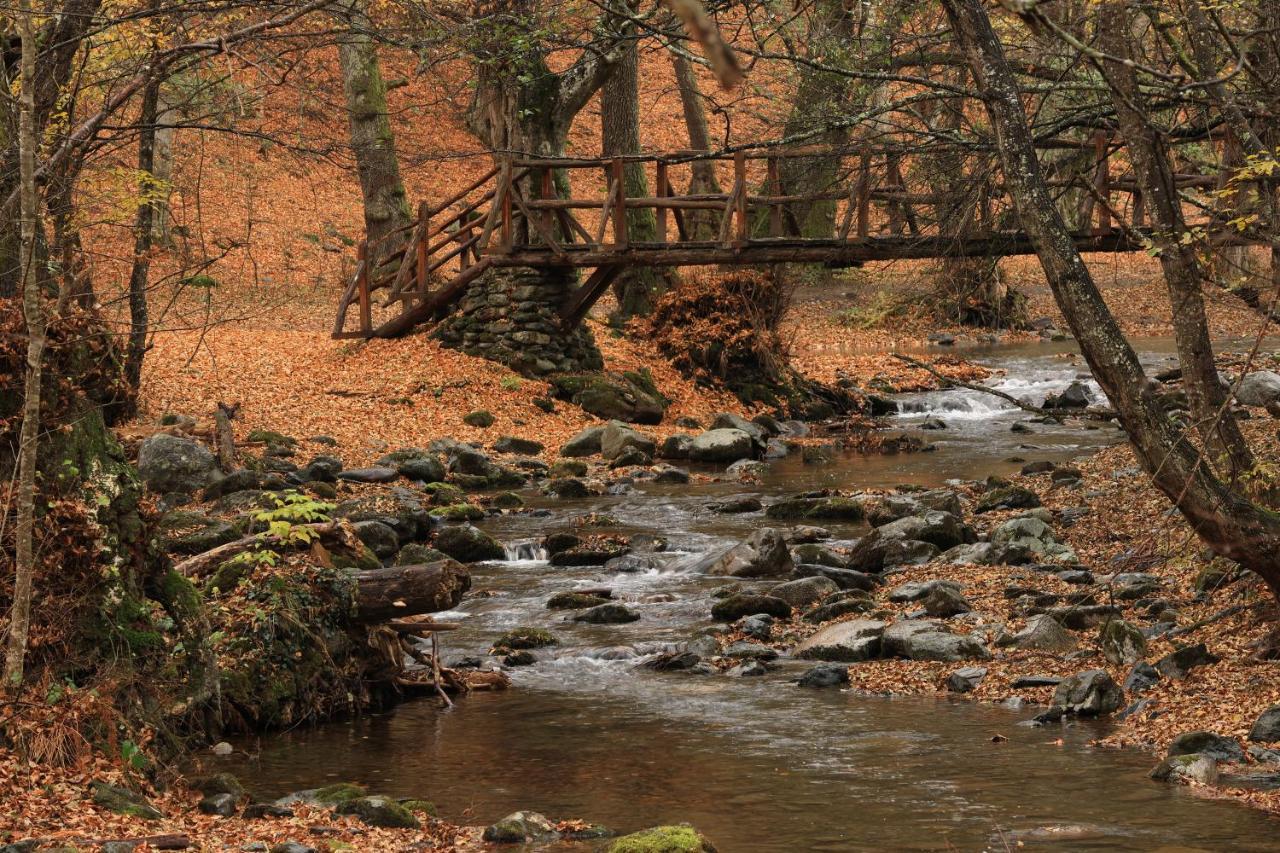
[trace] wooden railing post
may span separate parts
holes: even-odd
[[[418,212],[419,227],[415,231],[417,238],[415,247],[416,255],[416,283],[419,300],[425,300],[427,294],[428,236],[430,232],[430,207],[425,201],[419,203]]]
[[[655,165],[655,197],[661,200],[667,197],[668,174],[667,176],[668,165],[665,160],[659,159]],[[655,212],[656,226],[656,234],[658,242],[665,243],[667,239],[668,208],[660,201]]]
[[[900,155],[895,152],[889,154],[887,160],[887,185],[896,193],[900,192],[905,196],[905,188],[900,169]],[[894,199],[887,205],[889,217],[890,232],[896,236],[901,236],[904,229],[904,215],[903,202],[899,199]]]
[[[513,247],[512,206],[512,161],[509,155],[504,157],[499,179],[498,191],[501,202],[501,221],[500,248],[505,253],[510,254]]]
[[[1109,137],[1104,132],[1098,132],[1095,136],[1095,154],[1097,161],[1095,180],[1095,188],[1099,197],[1103,203],[1096,205],[1098,213],[1098,234],[1110,232],[1112,226],[1110,208],[1110,177],[1108,148],[1109,144]]]
[[[611,175],[615,188],[616,198],[613,210],[614,246],[614,251],[625,251],[628,245],[628,238],[626,208],[625,166],[623,158],[614,158],[611,162]]]
[[[363,241],[358,245],[357,256],[359,266],[358,291],[358,296],[360,316],[360,332],[367,337],[370,333],[372,328],[371,311],[371,301],[369,289],[368,250],[367,241]]]

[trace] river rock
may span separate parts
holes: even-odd
[[[991,654],[984,644],[975,637],[947,633],[941,624],[933,620],[912,620],[900,619],[887,628],[881,638],[883,656],[888,657],[900,657],[914,660],[957,661],[968,659],[987,659]]]
[[[708,839],[692,827],[686,824],[655,827],[618,838],[608,846],[605,853],[716,853],[716,848]]]
[[[631,467],[647,467],[652,464],[652,457],[636,447],[626,447],[619,454],[611,459],[609,463],[609,468],[616,469]],[[617,486],[610,486],[610,494],[624,493],[615,490]]]
[[[775,577],[789,574],[795,566],[792,557],[781,532],[772,528],[759,528],[745,541],[708,560],[697,566],[708,574],[738,577]]]
[[[939,554],[939,548],[932,543],[912,539],[886,538],[881,534],[883,527],[873,530],[857,542],[846,559],[846,565],[851,569],[875,573],[900,565],[920,565],[928,562]],[[895,522],[885,527],[892,527]]]
[[[1199,754],[1190,754],[1167,758],[1151,771],[1150,776],[1154,780],[1183,784],[1212,785],[1218,780],[1217,762],[1210,756]]]
[[[745,458],[752,458],[755,454],[755,444],[750,434],[738,429],[712,429],[694,437],[689,446],[689,457],[692,461],[730,463]]]
[[[1176,680],[1180,680],[1186,677],[1193,668],[1216,663],[1221,659],[1208,651],[1206,644],[1202,643],[1186,646],[1168,654],[1155,663],[1155,667],[1163,676]]]
[[[608,599],[597,595],[567,591],[554,594],[547,601],[545,606],[549,609],[585,609],[608,603]]]
[[[657,458],[672,460],[685,460],[689,458],[692,436],[680,433],[669,436],[659,444],[656,453]]]
[[[850,683],[848,668],[842,665],[827,663],[815,666],[804,673],[797,682],[799,687],[819,689],[844,686]]]
[[[1143,659],[1146,651],[1147,641],[1141,630],[1135,625],[1120,618],[1103,624],[1099,634],[1099,641],[1105,660],[1114,665],[1132,665]]]
[[[842,590],[864,591],[869,592],[875,590],[881,583],[876,576],[852,569],[844,569],[820,565],[807,564],[798,566],[793,571],[794,577],[807,577],[820,576],[830,579]]]
[[[875,534],[885,539],[921,541],[930,543],[942,551],[976,538],[971,530],[958,517],[947,512],[937,511],[927,511],[922,515],[908,516],[875,528]]]
[[[1141,692],[1157,684],[1161,679],[1160,673],[1152,666],[1145,662],[1138,662],[1127,674],[1123,683],[1123,689],[1127,692]]]
[[[1167,753],[1169,757],[1192,754],[1204,754],[1220,762],[1245,762],[1245,751],[1237,740],[1209,731],[1200,730],[1180,734],[1170,743]]]
[[[294,474],[302,482],[325,482],[329,483],[336,482],[337,474],[343,469],[343,463],[339,457],[329,454],[321,454],[316,456],[305,466]]]
[[[1051,704],[1051,709],[1059,710],[1063,713],[1084,716],[1095,716],[1112,713],[1122,707],[1124,700],[1124,693],[1105,670],[1097,669],[1082,672],[1064,679],[1056,688]]]
[[[848,621],[833,623],[822,628],[792,649],[792,655],[797,658],[841,662],[856,662],[870,660],[879,656],[881,644],[880,638],[886,628],[886,622],[868,619],[856,619]]]
[[[1274,742],[1280,742],[1280,703],[1264,710],[1254,723],[1249,732],[1248,737],[1250,741],[1269,743]]]
[[[934,586],[922,600],[923,606],[927,615],[938,618],[948,618],[973,611],[972,604],[953,586],[939,584]]]
[[[841,568],[847,568],[847,557],[819,544],[812,543],[793,546],[793,557],[797,563],[813,565],[820,565]]]
[[[582,479],[575,477],[552,478],[545,487],[545,491],[561,499],[569,500],[590,498],[594,493],[593,489]]]
[[[821,575],[817,575],[786,582],[772,588],[768,593],[785,601],[795,608],[802,608],[819,601],[825,597],[839,590],[838,585],[830,579]]]
[[[486,533],[468,524],[443,526],[436,534],[433,543],[434,548],[454,559],[464,563],[504,559],[506,554],[504,547]]]
[[[846,497],[834,496],[824,497],[800,497],[783,499],[770,505],[766,510],[767,518],[783,520],[821,520],[857,522],[865,518],[865,510],[861,501]]]
[[[1041,503],[1039,497],[1031,490],[1021,486],[1009,485],[991,489],[982,495],[975,508],[975,512],[980,513],[1003,509],[1029,509],[1039,507]]]
[[[774,617],[764,614],[755,614],[738,619],[734,624],[734,628],[740,631],[747,636],[761,640],[771,639],[772,627],[775,621]]]
[[[727,670],[724,674],[730,677],[759,677],[767,674],[770,668],[765,662],[758,660],[750,660],[739,664]]]
[[[1114,605],[1095,605],[1079,604],[1070,606],[1049,608],[1043,611],[1045,615],[1051,616],[1064,627],[1073,630],[1083,630],[1099,626],[1112,619],[1119,618],[1122,614],[1120,608]]]
[[[993,546],[988,542],[978,542],[959,545],[948,550],[941,554],[941,558],[954,565],[989,565],[994,563]]]
[[[544,815],[534,812],[518,811],[485,828],[482,835],[484,841],[492,843],[520,843],[553,839],[557,837],[554,826]]]
[[[812,624],[819,624],[833,620],[845,615],[866,613],[874,608],[874,600],[860,590],[858,596],[843,594],[835,596],[804,614],[804,620]]]
[[[337,476],[339,480],[364,484],[378,484],[391,482],[399,476],[395,469],[377,466],[363,468],[347,469],[339,472]]]
[[[653,482],[656,484],[688,484],[690,481],[690,475],[687,470],[672,466],[666,465],[662,465],[655,469],[655,476]]]
[[[664,565],[662,559],[650,554],[638,554],[630,553],[610,558],[603,565],[605,571],[621,573],[635,573],[661,570]]]
[[[709,505],[711,511],[721,514],[742,514],[760,511],[763,507],[761,501],[755,497],[742,497]]]
[[[1044,404],[1044,408],[1069,408],[1084,409],[1093,401],[1094,397],[1093,393],[1089,387],[1080,381],[1074,381],[1063,391],[1057,395],[1047,395]]]
[[[428,536],[437,523],[412,491],[402,487],[394,487],[385,493],[367,495],[338,503],[331,515],[336,519],[344,519],[353,523],[372,520],[381,522],[394,530],[402,542],[418,540]]]
[[[656,443],[653,438],[629,427],[624,423],[617,420],[608,422],[600,438],[600,454],[607,460],[612,460],[618,457],[628,448],[635,448],[650,458],[656,450]]]
[[[1006,521],[997,527],[990,536],[992,547],[991,558],[998,563],[1011,565],[1031,562],[1041,559],[1049,559],[1065,562],[1076,562],[1075,551],[1057,541],[1053,529],[1043,520],[1030,515]]]
[[[593,426],[580,431],[561,447],[560,455],[564,457],[584,457],[599,454],[602,448],[602,439],[606,426]]]
[[[713,605],[711,613],[712,617],[720,621],[731,622],[745,616],[764,614],[782,619],[790,618],[792,607],[781,599],[767,595],[738,593],[720,600]]]
[[[502,436],[494,442],[493,449],[500,453],[527,456],[535,456],[541,454],[545,449],[545,445],[539,441],[512,436]]]
[[[399,541],[395,531],[387,525],[377,520],[366,520],[357,522],[352,527],[357,537],[379,558],[385,560],[395,555],[399,549]]]
[[[204,796],[197,804],[197,808],[201,813],[215,816],[228,817],[236,815],[238,796],[228,793],[215,793]]]
[[[573,617],[574,621],[592,624],[624,624],[640,620],[640,615],[633,610],[621,604],[615,603],[606,603],[592,607],[586,611]]]
[[[987,675],[988,671],[986,667],[964,667],[954,671],[949,675],[946,683],[949,691],[957,693],[968,693],[975,689]]]
[[[1062,653],[1072,651],[1077,647],[1077,639],[1061,625],[1053,616],[1043,614],[1030,617],[1025,628],[1014,636],[1014,643],[1019,649],[1045,651]]]
[[[139,447],[137,464],[139,476],[148,489],[161,494],[173,493],[196,494],[221,477],[213,454],[201,443],[189,438],[159,433],[146,438]]]
[[[701,656],[691,651],[673,651],[658,654],[643,660],[638,667],[661,672],[683,671],[692,669],[701,663]]]
[[[762,448],[772,432],[763,425],[746,419],[736,414],[730,413],[718,413],[713,418],[708,430],[725,429],[735,429],[747,433]],[[775,430],[772,434],[778,434]]]
[[[957,582],[944,579],[935,579],[924,581],[913,581],[902,584],[890,591],[889,601],[896,603],[905,603],[922,600],[939,587],[949,588],[957,593],[962,593],[962,588]]]
[[[1240,382],[1235,394],[1236,400],[1243,405],[1247,406],[1264,407],[1273,402],[1280,401],[1280,374],[1269,370],[1262,370],[1246,374]]]
[[[740,641],[729,644],[721,653],[726,657],[770,661],[775,660],[780,656],[776,649],[761,643],[748,641]]]
[[[874,528],[910,516],[922,513],[924,508],[913,496],[890,494],[873,499],[864,503],[866,519]]]
[[[114,813],[149,820],[159,820],[165,816],[142,795],[129,789],[101,782],[96,782],[91,785],[93,803]]]
[[[350,800],[337,807],[335,814],[355,816],[366,825],[383,828],[420,828],[420,822],[413,813],[396,801],[384,796],[365,796]]]

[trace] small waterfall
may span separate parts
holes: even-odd
[[[539,541],[530,539],[528,540],[520,540],[503,544],[506,561],[511,562],[546,561],[548,557],[545,549]]]

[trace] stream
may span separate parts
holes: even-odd
[[[762,514],[719,515],[707,504],[739,496],[769,497],[823,487],[853,489],[909,483],[928,486],[1016,471],[1025,459],[1062,461],[1122,440],[1117,428],[1031,424],[1031,434],[1009,430],[1028,415],[987,394],[957,390],[902,396],[896,426],[936,444],[933,453],[841,457],[828,465],[804,465],[796,454],[772,464],[758,485],[723,482],[669,487],[639,481],[630,492],[582,501],[559,501],[526,494],[533,512],[488,519],[481,526],[508,545],[509,561],[473,566],[473,595],[440,619],[463,622],[463,630],[443,635],[445,663],[486,654],[494,637],[517,625],[545,626],[558,636],[560,645],[539,651],[536,665],[511,669],[512,690],[463,696],[450,711],[427,699],[405,703],[390,713],[242,741],[220,767],[240,774],[255,795],[266,797],[340,781],[364,782],[375,792],[432,799],[444,818],[463,823],[490,823],[520,808],[600,823],[623,833],[662,823],[690,822],[726,851],[1003,850],[1020,846],[1050,850],[1275,850],[1276,821],[1231,803],[1208,800],[1145,778],[1156,759],[1148,753],[1092,749],[1088,743],[1106,732],[1105,721],[1034,730],[1016,725],[1037,711],[938,698],[868,696],[844,691],[798,689],[793,682],[810,664],[783,658],[770,674],[752,679],[636,670],[638,661],[707,629],[713,591],[733,580],[686,571],[695,556],[745,537],[764,522]],[[620,533],[656,533],[670,542],[659,569],[632,574],[549,566],[533,543],[547,532],[567,528],[571,518],[593,511],[612,515]],[[964,356],[1005,370],[991,385],[1037,402],[1088,371],[1069,344],[1038,343],[964,351]],[[643,618],[628,625],[586,626],[544,606],[554,592],[604,585]],[[1139,341],[1147,365],[1166,367],[1172,351],[1169,341]],[[859,535],[858,527],[824,523],[839,541]],[[919,431],[928,417],[946,421],[945,430]]]

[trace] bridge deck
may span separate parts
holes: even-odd
[[[995,257],[1035,253],[1027,234],[1006,228],[1016,220],[994,177],[989,153],[967,151],[963,156],[986,165],[968,170],[965,198],[939,196],[924,178],[903,179],[915,161],[926,156],[890,148],[855,150],[848,183],[820,193],[783,194],[780,168],[832,157],[831,151],[805,149],[756,155],[704,156],[688,153],[603,160],[506,158],[455,196],[433,207],[422,204],[414,222],[374,243],[360,243],[356,272],[341,298],[333,331],[334,338],[394,337],[446,316],[472,283],[489,269],[514,266],[591,268],[595,270],[560,309],[567,328],[580,321],[622,270],[632,267],[806,263],[846,266],[872,261],[960,257]],[[1101,135],[1091,145],[1048,144],[1045,148],[1072,153],[1083,163],[1075,172],[1050,179],[1061,198],[1071,198],[1081,230],[1074,239],[1081,252],[1132,252],[1146,249],[1143,202],[1131,179],[1112,179],[1109,165],[1119,146]],[[699,159],[723,173],[728,191],[679,194],[674,187]],[[835,224],[831,237],[803,237],[797,223],[813,205],[824,205]],[[651,211],[657,240],[629,240],[629,224],[635,211]],[[642,168],[653,196],[627,197],[627,169]],[[1183,190],[1215,187],[1217,177],[1185,173],[1176,178]],[[1211,222],[1196,223],[1223,241],[1237,239]],[[373,294],[385,290],[382,316],[375,323]],[[358,306],[357,329],[346,328],[351,306]],[[969,211],[954,226],[957,206]]]

